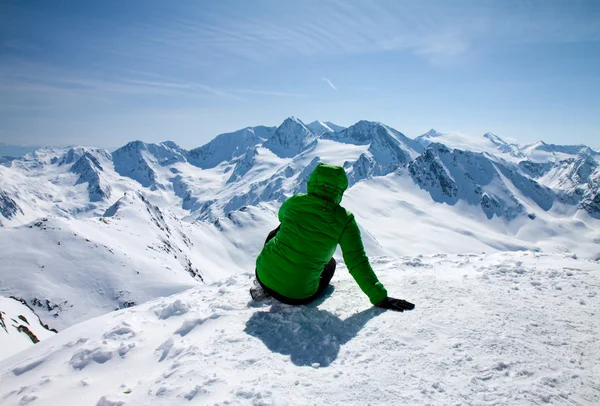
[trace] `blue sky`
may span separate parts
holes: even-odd
[[[362,119],[381,121],[414,138],[432,128],[442,131],[460,131],[477,135],[488,131],[525,143],[540,139],[555,143],[583,143],[599,148],[600,140],[600,1],[310,1],[89,1],[30,1],[0,2],[0,142],[12,144],[80,144],[116,147],[136,138],[151,142],[172,140],[187,148],[202,145],[218,134],[251,125],[277,125],[292,114],[306,122],[321,119],[348,126]]]

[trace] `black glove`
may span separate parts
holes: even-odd
[[[406,310],[410,310],[414,309],[415,305],[407,301],[401,299],[397,299],[388,297],[375,306],[382,308],[402,312]]]

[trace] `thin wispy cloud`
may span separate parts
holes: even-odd
[[[310,96],[308,94],[296,93],[284,92],[267,90],[247,89],[234,89],[229,92],[235,93],[250,94],[268,96],[284,97],[297,98],[305,98]]]
[[[161,82],[142,80],[127,80],[127,82],[136,84],[149,86],[154,87],[165,88],[184,89],[188,89],[192,86],[185,84],[177,83]]]
[[[17,105],[24,109],[37,110],[44,107],[55,108],[61,105],[67,107],[74,105],[103,103],[120,103],[124,97],[143,97],[147,99],[162,97],[167,98],[176,98],[180,100],[197,99],[202,100],[211,97],[216,97],[228,100],[243,101],[243,97],[234,93],[200,83],[188,81],[177,81],[167,78],[160,80],[133,79],[128,77],[105,79],[92,72],[73,72],[50,66],[12,60],[11,64],[0,68],[0,110],[8,110],[7,106],[14,110]]]
[[[524,6],[516,9],[478,6],[449,8],[444,3],[388,1],[324,1],[310,7],[287,2],[256,3],[258,17],[252,15],[222,15],[225,9],[213,12],[210,18],[199,21],[190,18],[167,20],[162,27],[131,26],[132,34],[139,39],[138,49],[148,49],[147,54],[156,56],[156,46],[171,50],[169,61],[193,65],[208,61],[190,58],[198,52],[218,59],[233,55],[257,62],[267,57],[287,57],[291,55],[310,57],[331,54],[364,54],[380,52],[408,52],[430,60],[458,57],[472,50],[475,45],[485,41],[492,41],[500,43],[594,41],[600,39],[600,18],[591,14],[583,21],[574,11],[584,6],[573,5],[565,15],[544,11],[544,2],[534,2],[528,7]]]
[[[323,77],[322,80],[323,81],[329,85],[333,90],[338,90],[336,86],[334,85],[330,79]]]

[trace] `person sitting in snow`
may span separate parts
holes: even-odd
[[[370,264],[364,249],[359,229],[353,214],[341,206],[342,195],[349,185],[345,171],[343,167],[319,163],[310,176],[307,186],[307,194],[298,194],[287,199],[282,205],[277,216],[281,225],[269,233],[264,246],[256,261],[256,287],[251,289],[252,298],[257,299],[264,296],[270,296],[285,304],[294,305],[306,304],[321,296],[327,288],[335,272],[336,262],[333,255],[339,243],[345,263],[350,273],[373,305],[397,311],[412,310],[415,305],[406,301],[389,297],[385,288],[378,280]]]

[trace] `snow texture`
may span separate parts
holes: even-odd
[[[599,274],[598,264],[564,255],[526,252],[518,253],[384,257],[371,258],[376,271],[390,291],[418,303],[413,312],[398,313],[372,308],[342,264],[325,298],[308,306],[293,307],[268,301],[257,304],[249,301],[247,290],[253,274],[243,273],[166,298],[84,322],[40,343],[25,353],[0,361],[0,398],[4,404],[23,404],[31,399],[40,404],[149,404],[174,405],[189,400],[199,404],[282,405],[323,403],[330,404],[565,404],[592,405],[600,402],[597,371],[600,325],[597,321]]]

